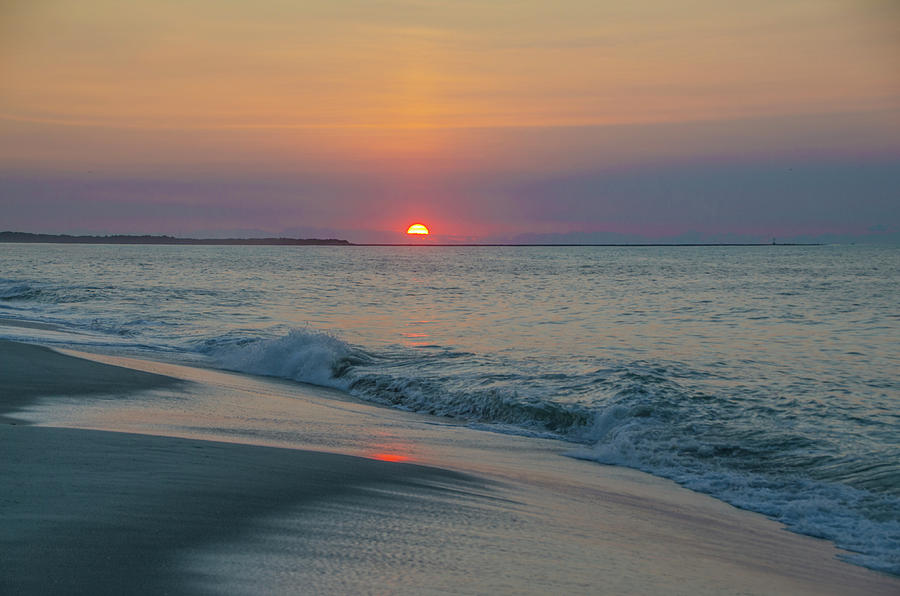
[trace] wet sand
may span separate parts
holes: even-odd
[[[111,366],[57,353],[45,347],[0,340],[0,422],[4,413],[24,407],[39,397],[59,395],[126,394],[136,391],[176,385],[183,381],[173,378],[120,367]]]
[[[641,473],[562,458],[552,442],[486,433],[347,400],[303,386],[155,363],[96,356],[88,360],[29,345],[0,341],[0,476],[0,594],[78,593],[229,594],[278,593],[438,593],[897,594],[900,580],[839,561],[831,544],[785,532],[778,524]],[[403,436],[426,464],[393,462],[352,455],[368,435]],[[60,411],[57,427],[28,424],[35,416]],[[83,412],[70,409],[82,400],[90,406]]]

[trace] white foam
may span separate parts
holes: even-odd
[[[206,351],[218,365],[225,369],[287,379],[324,386],[346,389],[347,381],[340,378],[353,358],[353,350],[349,345],[327,333],[296,329],[281,338],[244,341],[227,340],[209,343]]]

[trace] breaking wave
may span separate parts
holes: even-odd
[[[518,391],[509,387],[466,388],[465,379],[454,379],[445,375],[429,376],[428,371],[445,365],[446,361],[467,354],[443,352],[420,359],[410,359],[407,355],[373,354],[351,345],[327,333],[305,330],[293,330],[283,337],[271,339],[226,336],[203,342],[198,349],[212,358],[216,365],[229,370],[282,378],[340,389],[365,400],[406,410],[472,421],[516,425],[524,430],[552,432],[561,436],[590,425],[593,414],[589,409],[580,406],[521,396]],[[425,374],[406,375],[410,369],[418,369]]]
[[[365,363],[368,359],[365,353],[326,333],[302,330],[293,330],[283,337],[272,339],[226,336],[204,341],[199,347],[199,351],[209,355],[222,368],[259,375],[283,378],[301,382],[343,389],[347,389],[346,376],[352,366]]]

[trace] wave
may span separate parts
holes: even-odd
[[[238,335],[229,335],[203,341],[197,350],[208,355],[221,367],[230,370],[280,378],[346,390],[348,386],[345,376],[352,366],[365,363],[368,359],[365,353],[327,333],[303,330],[293,330],[283,337],[272,339],[253,337],[249,338]]]
[[[579,406],[532,398],[524,398],[515,389],[501,388],[472,389],[454,387],[445,379],[431,379],[421,375],[406,376],[395,373],[423,367],[422,359],[373,354],[351,345],[328,333],[294,329],[283,337],[270,339],[230,335],[204,341],[198,347],[199,351],[210,356],[218,366],[229,370],[282,378],[340,389],[365,400],[416,412],[480,422],[510,424],[533,430],[541,430],[564,435],[571,430],[589,426],[593,415],[588,409]],[[467,353],[444,351],[437,356],[442,365]]]
[[[64,286],[28,280],[0,279],[0,301],[11,303],[30,303],[57,304],[83,302],[97,299],[102,288],[87,286]]]
[[[812,461],[824,459],[819,446],[786,433],[779,438],[761,429],[756,440],[749,440],[745,432],[732,430],[730,439],[723,438],[726,433],[708,433],[689,422],[683,427],[645,406],[613,406],[598,417],[594,444],[572,450],[567,456],[605,464],[626,466],[671,479],[688,488],[711,495],[738,507],[764,514],[782,523],[795,532],[829,540],[849,552],[840,558],[874,569],[900,575],[900,499],[897,494],[898,466],[894,464],[889,472],[883,473],[876,490],[819,479]],[[806,452],[807,458],[798,457],[798,452]],[[856,467],[864,465],[857,460]]]
[[[27,284],[11,284],[4,287],[0,287],[0,300],[7,301],[25,301],[38,299],[42,294],[42,290],[31,285]]]
[[[829,455],[828,429],[805,427],[790,418],[799,404],[790,400],[779,408],[733,388],[724,396],[702,390],[711,373],[692,370],[682,365],[641,362],[621,363],[576,373],[566,373],[535,363],[494,361],[478,355],[432,347],[424,350],[368,351],[323,332],[306,329],[267,339],[237,333],[200,342],[196,349],[210,357],[217,366],[231,370],[288,379],[341,389],[361,399],[410,411],[450,417],[501,431],[558,438],[582,445],[567,455],[596,462],[632,467],[665,477],[743,508],[766,514],[800,533],[826,538],[852,552],[844,558],[874,569],[900,575],[900,464],[868,466],[860,459],[842,459]],[[874,455],[869,460],[895,461],[888,454]]]

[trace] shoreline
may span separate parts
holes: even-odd
[[[276,239],[272,241],[247,239],[179,239],[172,241],[120,241],[94,240],[71,241],[59,240],[32,240],[20,241],[0,240],[0,244],[64,244],[150,246],[321,246],[344,247],[430,247],[441,248],[464,247],[473,248],[510,247],[514,248],[541,247],[547,248],[558,247],[636,248],[647,247],[757,247],[774,246],[797,247],[812,247],[827,246],[825,243],[643,243],[467,243],[437,243],[425,242],[403,243],[353,243],[346,241],[309,241],[302,239]]]
[[[452,243],[430,242],[424,239],[416,242],[375,243],[369,242],[356,243],[341,239],[269,237],[257,238],[195,238],[158,235],[135,235],[115,234],[102,236],[86,235],[48,234],[4,231],[0,233],[0,244],[75,244],[108,245],[157,245],[240,246],[306,246],[393,247],[423,246],[440,247],[741,247],[764,246],[823,246],[825,243],[804,242],[659,242],[606,243],[576,242],[571,243],[511,242],[482,242]]]
[[[182,382],[177,379],[136,370],[112,366],[63,354],[46,347],[4,340],[0,340],[0,422],[9,421],[8,414],[31,404],[38,398],[57,395],[94,395],[124,393],[166,387],[174,387]],[[48,327],[21,325],[25,328],[45,329]]]
[[[61,370],[66,373],[64,402],[93,402],[92,413],[134,406],[133,414],[102,420],[103,429],[72,427],[35,426],[0,418],[0,434],[8,455],[0,466],[5,491],[2,521],[7,528],[0,584],[12,592],[39,593],[47,589],[74,592],[139,591],[181,593],[253,593],[251,586],[266,586],[276,593],[291,591],[284,574],[300,576],[323,591],[360,591],[369,577],[380,577],[395,593],[497,592],[543,593],[553,589],[608,592],[709,594],[734,592],[815,594],[896,593],[900,579],[836,560],[832,544],[784,531],[779,524],[640,472],[563,458],[545,443],[456,427],[436,427],[427,418],[349,401],[336,403],[324,390],[180,366],[85,354],[85,359],[26,344],[0,341],[3,352],[17,357],[18,377],[0,366],[0,412],[37,403],[44,411],[55,411],[54,399],[41,397],[41,388],[28,382],[42,371]],[[228,390],[235,391],[234,404],[249,408],[252,415],[282,417],[284,407],[309,429],[309,449],[263,446],[236,427],[233,443],[220,425],[197,419],[212,406],[229,412]],[[340,440],[354,432],[402,436],[425,465],[341,454]],[[171,436],[151,410],[168,396],[186,411],[194,398],[213,400],[178,416],[191,419],[194,430],[182,437]],[[229,441],[198,438],[196,429],[208,426],[212,435]]]
[[[37,426],[12,416],[37,401],[93,396],[125,400],[132,394],[155,389],[177,389],[190,381],[75,357],[40,346],[0,339],[0,440],[5,448],[0,464],[0,520],[4,527],[0,565],[0,592],[22,594],[60,593],[192,593],[205,591],[176,569],[179,553],[199,545],[226,541],[242,534],[254,518],[337,498],[356,498],[379,491],[406,492],[408,497],[385,500],[386,508],[410,507],[406,500],[481,487],[482,482],[460,473],[427,466],[394,463],[341,454],[99,430]]]

